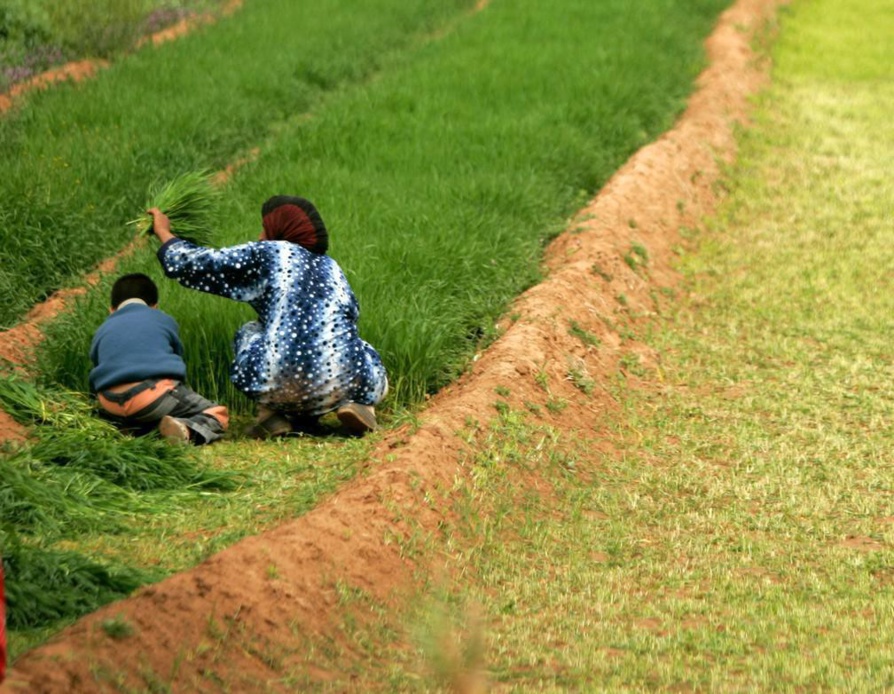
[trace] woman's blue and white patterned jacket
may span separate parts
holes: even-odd
[[[235,387],[266,406],[312,416],[324,414],[352,401],[373,406],[387,394],[387,377],[380,355],[358,335],[359,305],[340,267],[331,257],[314,253],[289,241],[258,241],[221,249],[204,248],[178,238],[167,241],[157,253],[166,275],[179,281],[183,286],[250,304],[259,318],[242,326],[236,333],[230,376]]]

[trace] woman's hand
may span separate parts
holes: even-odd
[[[152,230],[163,245],[165,243],[176,236],[171,232],[170,220],[159,208],[150,208],[147,212],[153,219],[153,223]]]

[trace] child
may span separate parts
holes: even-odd
[[[222,437],[228,425],[227,407],[210,402],[184,385],[186,370],[177,323],[172,317],[157,309],[158,291],[154,282],[147,275],[136,273],[120,277],[112,287],[110,314],[94,335],[89,355],[94,365],[89,377],[91,391],[96,393],[99,404],[106,416],[125,428],[147,431],[156,426],[163,437],[174,441],[207,444]]]
[[[358,435],[377,429],[375,407],[388,393],[388,378],[378,352],[358,335],[359,304],[337,262],[327,255],[329,234],[317,210],[307,199],[291,196],[274,196],[265,202],[261,211],[263,229],[259,240],[223,249],[202,248],[173,235],[168,217],[157,209],[152,209],[153,229],[162,244],[157,254],[166,275],[185,286],[250,304],[258,318],[242,326],[235,335],[235,354],[230,373],[235,386],[258,403],[258,418],[248,435],[260,439],[313,428],[317,418],[332,411],[349,431]]]

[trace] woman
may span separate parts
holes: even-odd
[[[173,235],[168,218],[159,209],[151,209],[154,231],[162,244],[157,254],[166,275],[179,281],[183,286],[248,303],[256,310],[258,319],[244,325],[236,333],[230,376],[235,386],[259,404],[257,421],[248,434],[257,438],[286,435],[333,409],[344,426],[357,435],[376,429],[375,407],[387,394],[388,380],[380,355],[358,335],[359,305],[339,265],[327,255],[328,233],[315,207],[303,197],[274,196],[262,206],[263,230],[258,241],[221,249],[200,247]]]

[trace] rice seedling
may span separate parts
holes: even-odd
[[[204,170],[192,172],[187,172],[167,181],[156,181],[150,186],[145,209],[158,208],[170,218],[172,232],[180,238],[201,245],[210,245],[214,236],[212,224],[214,211],[221,194],[219,188],[213,184],[211,172]],[[127,223],[136,228],[138,235],[153,233],[152,217],[145,213]]]

